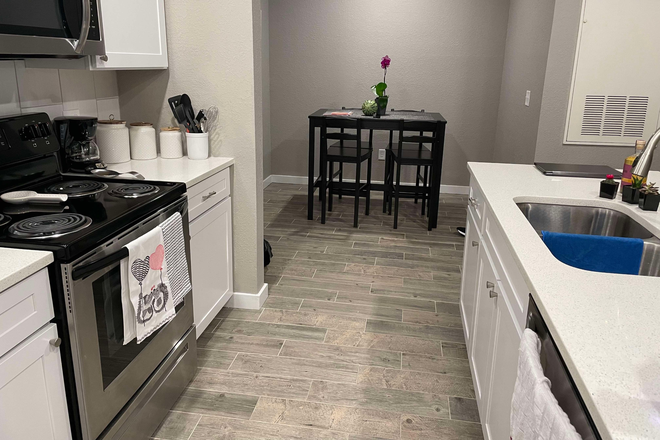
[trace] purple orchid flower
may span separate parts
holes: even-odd
[[[390,57],[386,55],[381,60],[381,68],[386,70],[390,65],[391,61]]]

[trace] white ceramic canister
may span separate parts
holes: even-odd
[[[160,153],[162,158],[172,159],[177,158],[181,158],[183,154],[182,136],[179,127],[162,127],[159,135],[160,145]]]
[[[96,141],[99,147],[101,158],[105,163],[110,164],[122,163],[130,161],[131,157],[129,133],[129,129],[123,120],[113,120],[111,114],[111,119],[107,120],[99,120],[96,133]]]
[[[135,160],[148,160],[157,158],[156,136],[153,124],[145,122],[135,122],[130,124],[130,142],[131,158]]]
[[[201,160],[209,158],[209,132],[206,133],[186,133],[187,150],[189,159],[197,160]]]

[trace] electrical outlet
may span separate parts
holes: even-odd
[[[530,103],[531,91],[529,90],[526,91],[525,100],[525,106],[528,106],[529,108]]]
[[[379,149],[378,152],[378,160],[385,160],[386,156],[386,150],[384,149]]]

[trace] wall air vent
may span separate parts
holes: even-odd
[[[658,54],[658,38],[655,33],[636,30],[657,28],[657,18],[660,14],[660,0],[582,0],[582,14],[573,69],[573,75],[568,105],[563,143],[568,145],[619,146],[633,148],[637,139],[648,139],[660,124],[660,82],[657,78],[660,65]]]
[[[643,137],[648,108],[649,98],[645,96],[605,95],[586,95],[585,100],[580,135],[585,136],[632,137]]]

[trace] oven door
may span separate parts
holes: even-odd
[[[183,302],[176,307],[177,313],[175,318],[140,344],[134,340],[123,346],[123,326],[121,300],[120,258],[125,245],[154,228],[177,211],[183,216],[186,255],[190,272],[189,233],[187,223],[187,202],[185,194],[181,199],[129,229],[121,232],[117,237],[102,244],[93,251],[75,262],[61,266],[68,309],[67,314],[78,401],[83,434],[85,439],[96,439],[145,383],[193,324],[192,293],[187,294]]]
[[[98,0],[2,0],[2,11],[0,15],[0,57],[30,56],[79,57],[85,55],[103,55],[105,52]]]

